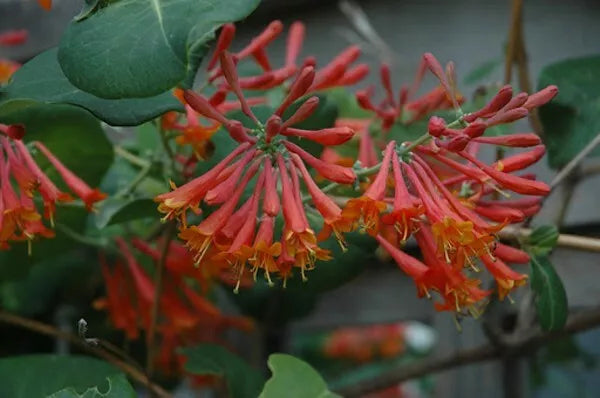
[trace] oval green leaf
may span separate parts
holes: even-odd
[[[46,51],[35,57],[20,68],[13,76],[10,83],[0,95],[0,122],[8,119],[16,112],[22,111],[35,112],[34,105],[45,104],[70,104],[85,108],[98,118],[111,125],[118,126],[129,126],[141,124],[171,110],[183,111],[183,107],[170,91],[152,97],[120,99],[110,100],[97,97],[81,90],[72,85],[64,75],[57,61],[57,48]]]
[[[121,0],[99,10],[82,21],[71,23],[62,38],[58,56],[62,70],[73,85],[98,97],[114,99],[148,97],[158,95],[183,82],[190,73],[194,73],[210,40],[214,37],[214,32],[221,24],[245,18],[258,4],[260,0],[237,0],[223,1],[201,0]]]
[[[259,397],[260,398],[278,398],[282,397],[293,398],[335,398],[340,396],[328,390],[327,385],[318,372],[305,362],[290,355],[284,354],[272,354],[268,360],[268,365],[273,374],[271,378],[266,382],[264,388]]]
[[[546,256],[539,256],[531,255],[531,286],[536,295],[536,305],[538,317],[540,324],[543,329],[548,331],[561,329],[566,323],[568,312],[568,303],[566,293],[564,287],[560,278],[556,272],[552,264]]]

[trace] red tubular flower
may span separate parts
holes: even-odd
[[[288,136],[295,136],[305,138],[326,146],[340,145],[350,140],[354,135],[354,131],[348,127],[335,127],[316,130],[304,130],[289,127],[282,131],[282,134]]]
[[[362,228],[372,236],[378,235],[381,214],[386,210],[387,206],[383,200],[385,194],[391,160],[395,150],[395,141],[391,141],[386,148],[384,156],[380,169],[373,182],[361,197],[350,199],[347,203],[343,210],[343,217],[351,221],[355,224],[360,223]]]
[[[20,68],[21,64],[8,60],[0,59],[0,84],[7,83],[12,75]]]
[[[288,141],[287,140],[284,144],[288,150],[300,156],[302,160],[319,172],[322,176],[332,181],[344,184],[350,184],[354,182],[356,178],[354,171],[350,168],[324,162],[308,153],[298,146]]]
[[[300,202],[293,183],[289,178],[286,165],[280,154],[277,159],[280,174],[282,193],[283,212],[285,223],[285,227],[283,233],[283,238],[285,242],[282,247],[288,256],[292,257],[296,260],[293,265],[301,269],[302,280],[306,280],[305,271],[313,269],[316,260],[320,259],[324,260],[329,259],[329,252],[318,247],[316,243],[316,237],[308,224],[302,203]]]
[[[530,260],[530,256],[525,252],[521,250],[498,242],[494,251],[494,255],[504,261],[510,263],[523,264],[527,264]]]
[[[535,163],[541,159],[545,153],[545,146],[540,145],[533,148],[532,150],[509,156],[505,158],[494,163],[493,166],[499,171],[507,173],[523,169]]]
[[[91,210],[96,202],[103,200],[108,196],[97,189],[90,188],[87,184],[68,169],[40,142],[36,142],[35,145],[46,157],[58,172],[67,185],[85,204],[87,209]]]
[[[281,116],[286,109],[295,101],[307,93],[315,78],[315,72],[313,67],[309,66],[303,68],[300,73],[296,79],[292,84],[287,95],[275,112],[276,115]]]
[[[199,204],[204,198],[209,189],[214,186],[216,177],[227,167],[228,163],[239,155],[243,153],[249,148],[249,144],[247,143],[239,146],[208,172],[201,176],[169,192],[156,196],[155,201],[160,202],[159,211],[166,213],[165,217],[170,219],[181,215],[182,217],[189,208],[198,214],[200,212],[198,208]]]
[[[285,65],[295,65],[299,54],[301,50],[304,39],[305,33],[305,27],[303,23],[299,22],[294,22],[290,27],[288,34],[286,49]]]
[[[225,225],[228,219],[232,214],[249,180],[253,177],[256,172],[256,168],[248,170],[237,186],[235,191],[231,197],[218,209],[196,226],[192,226],[181,230],[179,237],[186,242],[186,245],[193,250],[196,254],[194,258],[197,264],[201,262],[213,242],[215,236]]]
[[[305,120],[315,111],[318,106],[319,102],[319,98],[315,96],[308,99],[302,104],[299,107],[294,113],[294,114],[287,119],[282,125],[282,129],[292,126]]]
[[[511,269],[502,261],[498,258],[494,259],[488,255],[481,256],[481,258],[488,271],[492,274],[495,279],[498,286],[498,295],[501,301],[514,289],[522,285],[526,282],[527,276],[516,272]]]
[[[24,126],[20,124],[8,125],[0,124],[0,132],[4,133],[5,134],[9,137],[14,140],[21,140],[24,136],[26,132]],[[1,83],[1,78],[0,81]]]
[[[39,5],[47,11],[50,11],[52,7],[52,0],[38,0]]]
[[[528,195],[545,196],[551,191],[547,184],[539,181],[533,181],[499,171],[494,168],[487,165],[463,151],[460,155],[480,168],[500,185],[517,193]]]
[[[416,259],[397,248],[380,235],[376,235],[375,237],[380,245],[389,253],[397,264],[402,270],[404,272],[412,278],[416,280],[420,280],[424,276],[427,271],[428,267]]]
[[[520,134],[514,134],[502,136],[488,137],[479,137],[474,139],[475,142],[497,145],[512,147],[524,147],[535,146],[541,144],[541,140],[537,134],[533,133],[522,133]]]
[[[512,87],[509,85],[504,85],[498,92],[484,107],[477,111],[464,116],[464,120],[469,123],[474,122],[478,117],[486,118],[490,117],[501,109],[511,101],[513,93]]]
[[[28,38],[28,31],[24,29],[18,30],[12,30],[0,33],[0,46],[14,46],[23,44]]]
[[[212,70],[216,65],[219,59],[220,53],[228,49],[230,45],[234,38],[236,29],[234,24],[229,23],[222,26],[215,50],[207,66],[207,70]]]
[[[346,250],[346,244],[342,233],[351,231],[353,222],[342,217],[342,211],[336,203],[324,193],[319,188],[313,180],[301,159],[294,153],[292,160],[301,174],[303,178],[308,191],[317,210],[323,217],[325,225],[318,236],[318,240],[325,240],[333,233],[342,249]]]
[[[555,85],[551,85],[533,94],[528,97],[526,102],[522,106],[529,110],[536,108],[545,104],[552,100],[558,93],[558,89]]]
[[[278,194],[276,188],[276,182],[277,180],[273,173],[271,161],[269,158],[265,158],[264,164],[265,182],[265,190],[263,202],[263,210],[268,216],[274,217],[279,214],[280,208],[280,203]]]
[[[405,242],[413,231],[416,229],[420,217],[424,211],[423,207],[411,197],[405,183],[397,156],[393,156],[392,161],[394,181],[394,199],[392,211],[381,218],[382,222],[389,225],[393,225],[399,236],[401,242]]]
[[[283,29],[283,25],[281,21],[275,20],[270,23],[265,30],[250,42],[250,44],[236,54],[236,59],[242,59],[254,53],[258,50],[263,49],[281,33]]]

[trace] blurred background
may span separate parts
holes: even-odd
[[[422,53],[431,51],[442,63],[454,60],[459,78],[459,88],[465,97],[472,96],[479,84],[504,81],[504,52],[510,28],[512,2],[467,0],[440,1],[410,0],[372,0],[353,3],[323,0],[264,0],[252,17],[238,24],[237,49],[257,34],[273,19],[281,19],[286,26],[300,19],[308,26],[303,54],[312,54],[325,61],[352,43],[363,48],[363,60],[376,68],[383,59],[392,65],[394,85],[412,82]],[[435,312],[429,301],[417,299],[414,285],[391,265],[374,262],[363,274],[344,286],[322,295],[309,315],[296,319],[277,330],[269,331],[268,350],[289,351],[302,355],[323,372],[333,388],[345,381],[339,379],[340,369],[358,380],[384,365],[369,362],[380,357],[395,364],[426,355],[440,355],[487,342],[482,322],[492,328],[510,328],[510,318],[519,308],[522,297],[514,297],[516,304],[507,304],[491,309],[485,320],[466,320],[458,327],[451,315]],[[384,396],[489,397],[535,396],[540,397],[596,397],[600,388],[600,368],[595,365],[600,356],[600,331],[590,331],[558,342],[518,360],[496,361],[461,367],[406,384]],[[563,59],[600,54],[600,2],[589,0],[525,0],[523,6],[523,31],[530,77],[534,89],[540,71],[544,66]],[[0,0],[0,26],[2,30],[24,28],[30,31],[30,39],[25,45],[1,50],[0,56],[24,62],[41,51],[57,44],[63,29],[80,8],[80,0],[56,0],[51,12],[45,12],[32,0]],[[600,176],[597,159],[585,161],[586,177],[551,195],[536,222],[561,222],[561,232],[600,236]],[[600,303],[600,262],[598,254],[557,248],[551,257],[564,283],[571,308],[581,308]],[[378,353],[348,355],[343,366],[323,360],[322,356],[344,360],[344,355],[324,348],[331,332],[348,326],[346,336],[389,336],[395,343]],[[550,181],[556,173],[541,161],[534,170],[542,180]],[[274,60],[283,55],[285,40],[276,40],[269,49]],[[45,308],[59,324],[63,322],[64,308]],[[573,195],[562,220],[558,220],[564,197]],[[1,306],[11,308],[6,286],[2,286]],[[472,75],[483,68],[487,73],[479,82]],[[516,129],[523,132],[532,131],[524,121]]]

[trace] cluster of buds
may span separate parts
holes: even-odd
[[[323,353],[327,358],[343,360],[362,363],[379,359],[396,358],[405,351],[405,328],[403,324],[383,324],[381,325],[373,325],[365,327],[355,327],[341,328],[333,332],[326,337],[323,348]]]
[[[238,80],[239,88],[246,90],[265,90],[279,86],[296,77],[307,67],[314,67],[315,75],[309,91],[313,92],[329,88],[352,85],[363,79],[369,72],[369,67],[365,64],[352,65],[362,53],[357,46],[350,46],[323,67],[318,67],[315,58],[311,56],[307,57],[299,64],[298,60],[305,36],[305,26],[300,22],[294,22],[290,27],[286,44],[284,65],[274,69],[266,51],[269,44],[283,32],[283,24],[277,20],[272,22],[242,50],[232,54],[232,61],[235,65],[241,60],[252,57],[262,71],[259,75],[243,77]],[[215,83],[218,89],[210,99],[211,105],[216,106],[225,100],[227,94],[232,88],[225,77],[223,68],[218,66],[218,61],[222,53],[228,50],[235,34],[235,26],[231,24],[225,24],[222,29],[217,42],[215,51],[208,63],[209,82]]]
[[[319,189],[307,169],[308,164],[329,181],[350,185],[357,178],[352,168],[328,164],[310,154],[290,141],[287,137],[299,137],[329,146],[340,145],[353,137],[353,131],[346,127],[336,127],[319,130],[306,130],[293,127],[309,117],[317,108],[320,99],[313,96],[302,102],[292,115],[283,120],[282,116],[289,107],[308,92],[314,83],[317,74],[312,66],[304,67],[290,86],[287,96],[263,125],[254,115],[241,89],[233,57],[228,52],[220,52],[220,66],[227,83],[238,98],[242,111],[254,122],[254,128],[248,128],[238,121],[229,119],[204,97],[192,91],[186,91],[184,97],[189,106],[203,116],[221,124],[240,145],[207,173],[169,192],[158,196],[159,210],[166,214],[166,218],[179,218],[181,227],[180,236],[194,253],[197,263],[223,262],[232,265],[238,272],[240,281],[248,264],[255,276],[260,268],[271,284],[271,273],[278,273],[286,280],[294,266],[300,268],[303,278],[306,270],[313,268],[316,260],[327,260],[330,253],[318,246],[316,234],[309,225],[301,192],[300,181],[301,176],[318,210],[324,217],[325,226],[319,238],[327,238],[332,232],[343,243],[342,233],[348,231],[350,225],[341,217],[341,209]],[[200,214],[200,202],[218,208],[197,225],[187,226],[187,210]],[[277,240],[275,233],[275,219],[282,211],[285,224]],[[250,197],[240,204],[245,188],[254,184]]]
[[[30,244],[35,237],[39,236],[48,238],[54,236],[54,232],[45,225],[42,220],[47,219],[53,226],[53,218],[57,203],[74,200],[71,195],[60,190],[41,169],[35,161],[28,148],[19,138],[24,135],[24,128],[18,125],[8,126],[0,124],[0,248],[6,249],[11,241],[26,241]],[[61,163],[56,156],[40,142],[32,143],[48,160],[56,170],[72,193],[83,201],[88,210],[92,210],[93,204],[103,199],[107,196],[96,189],[90,188],[86,183]],[[37,192],[40,196],[43,204],[43,216],[39,211],[34,201]]]
[[[380,68],[380,74],[381,84],[385,94],[384,98],[376,105],[373,101],[373,96],[375,92],[374,86],[370,86],[356,93],[356,98],[360,107],[373,113],[376,120],[380,121],[382,131],[387,131],[396,123],[401,122],[409,124],[436,110],[458,109],[463,100],[456,89],[455,82],[454,66],[452,62],[448,63],[444,71],[432,54],[426,53],[423,57],[415,79],[411,87],[403,86],[395,93],[392,84],[390,66],[384,63]],[[414,98],[423,78],[424,74],[427,69],[431,70],[440,80],[441,84],[420,97]]]
[[[244,331],[252,330],[253,324],[248,318],[223,315],[215,305],[206,298],[207,284],[213,278],[219,278],[226,282],[231,282],[230,278],[215,269],[199,274],[187,249],[176,242],[170,242],[166,261],[156,329],[160,339],[160,350],[156,359],[157,364],[167,375],[182,370],[184,358],[176,353],[177,347],[205,342],[223,342],[221,337],[224,331],[232,328]],[[106,297],[98,299],[94,302],[94,308],[106,310],[114,327],[123,331],[128,339],[133,340],[140,338],[140,331],[148,331],[152,322],[152,310],[156,287],[148,274],[138,261],[130,247],[123,239],[117,238],[116,243],[122,256],[109,265],[105,256],[101,254],[100,261],[106,288]],[[135,240],[131,243],[146,257],[157,262],[161,256],[159,249],[141,240]],[[194,279],[198,288],[194,288],[189,277]],[[158,246],[164,245],[164,241],[159,241]]]

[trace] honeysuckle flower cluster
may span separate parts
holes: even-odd
[[[525,252],[499,243],[496,234],[507,224],[520,222],[539,211],[541,198],[549,193],[548,186],[531,175],[514,175],[539,160],[546,152],[538,137],[532,133],[493,137],[483,136],[487,128],[526,117],[529,111],[551,100],[558,91],[553,85],[530,96],[524,93],[513,96],[512,87],[506,86],[482,109],[465,115],[460,107],[464,100],[456,88],[453,62],[443,68],[432,54],[425,54],[412,87],[402,87],[397,94],[393,92],[390,68],[385,65],[379,69],[385,98],[375,106],[373,87],[357,92],[357,103],[373,113],[369,119],[339,119],[333,127],[316,130],[304,130],[294,126],[311,116],[318,105],[319,97],[309,95],[316,90],[357,81],[346,75],[364,77],[364,67],[348,68],[358,55],[354,47],[349,48],[323,68],[317,69],[311,56],[298,68],[296,63],[305,28],[297,23],[290,28],[285,66],[273,69],[264,49],[282,31],[282,25],[276,20],[246,47],[234,55],[228,52],[235,30],[232,24],[224,27],[208,65],[208,80],[218,88],[210,98],[190,90],[183,93],[188,120],[201,116],[214,126],[221,125],[240,145],[206,173],[156,198],[165,219],[178,219],[180,227],[179,236],[193,253],[195,262],[200,268],[214,264],[231,267],[240,281],[248,272],[255,277],[260,270],[271,285],[274,273],[285,281],[297,267],[304,280],[317,261],[331,259],[331,253],[318,245],[332,234],[345,249],[344,234],[358,230],[373,236],[415,282],[420,296],[439,295],[437,309],[477,315],[491,292],[482,288],[478,273],[483,266],[496,281],[501,299],[526,281],[526,276],[511,269],[506,263],[526,263],[530,259]],[[413,142],[381,141],[395,123],[411,124],[437,110],[452,110],[457,119],[449,123],[437,116],[430,116],[426,132]],[[287,95],[265,122],[257,119],[243,90],[266,89],[282,84]],[[477,157],[480,145],[495,145],[529,149],[491,164],[484,162]],[[220,108],[229,92],[236,96],[238,106],[251,122],[246,124],[228,117],[226,109]],[[251,56],[264,71],[261,75],[240,79],[236,67],[238,61]],[[351,140],[355,134],[360,138],[357,162],[337,155],[334,148]],[[343,184],[363,192],[359,196],[350,198],[342,205],[328,194]],[[428,70],[439,80],[439,85],[423,96],[415,97],[422,79]],[[324,146],[321,158],[316,158],[289,138],[311,140]],[[410,237],[415,239],[423,255],[422,261],[407,254],[401,248]],[[317,234],[307,220],[317,213],[322,221],[321,231]],[[497,200],[496,196],[524,195],[516,199]],[[373,127],[384,134],[372,138]],[[283,221],[282,226],[275,222],[280,215]],[[286,112],[294,103],[294,113]]]
[[[156,330],[160,338],[160,350],[156,358],[157,365],[166,374],[173,374],[182,370],[184,358],[176,353],[177,347],[205,342],[216,342],[223,343],[222,335],[226,330],[233,329],[248,331],[253,328],[252,322],[244,317],[224,315],[205,295],[213,278],[229,283],[233,280],[223,269],[205,268],[202,273],[197,272],[192,257],[185,247],[176,242],[170,242],[160,298],[158,318]],[[141,331],[148,331],[151,324],[152,310],[156,287],[151,277],[137,259],[129,244],[121,238],[117,238],[116,243],[121,256],[110,263],[103,253],[99,256],[106,289],[106,297],[98,299],[94,302],[94,308],[108,311],[110,321],[114,327],[124,332],[128,340],[138,340]],[[158,246],[163,245],[164,241],[159,241],[156,246],[139,239],[135,239],[130,243],[143,255],[157,263],[161,255]],[[195,281],[195,286],[189,281]]]
[[[312,269],[317,259],[329,259],[329,252],[318,246],[317,236],[309,225],[300,189],[299,174],[303,179],[319,210],[325,213],[325,227],[320,236],[324,237],[333,232],[342,243],[342,233],[349,230],[349,224],[342,219],[340,208],[317,187],[305,165],[315,168],[324,177],[333,182],[350,184],[357,178],[352,168],[331,165],[320,160],[285,138],[291,136],[304,138],[326,145],[339,145],[353,137],[353,131],[346,127],[336,127],[315,131],[299,129],[293,126],[309,117],[317,109],[319,98],[312,96],[305,101],[285,120],[281,117],[291,104],[306,94],[313,84],[316,74],[312,66],[305,67],[290,86],[286,97],[264,125],[256,117],[249,106],[241,89],[233,57],[228,52],[222,52],[219,58],[224,77],[238,99],[242,110],[255,124],[254,128],[244,127],[240,121],[228,119],[203,96],[187,90],[183,95],[189,106],[205,117],[216,121],[225,127],[233,139],[240,143],[239,147],[205,174],[170,192],[158,196],[159,208],[169,218],[179,218],[181,222],[180,236],[194,252],[198,263],[204,260],[230,263],[243,276],[247,263],[255,274],[261,269],[271,284],[271,273],[279,273],[286,279],[293,266],[300,268],[303,276],[307,269]],[[199,215],[201,203],[221,206],[197,225],[188,226],[185,219],[188,209]],[[275,219],[281,212],[284,219],[284,227],[279,240],[275,239]],[[239,205],[244,189],[254,180],[253,193],[243,204]]]
[[[506,263],[527,263],[530,259],[525,252],[499,243],[494,235],[508,224],[520,222],[539,211],[541,198],[549,193],[549,187],[531,175],[516,175],[512,173],[522,170],[539,160],[546,151],[537,135],[530,133],[493,137],[482,136],[487,128],[526,117],[529,111],[551,100],[557,93],[556,86],[550,86],[530,96],[524,93],[513,96],[511,86],[504,86],[487,105],[478,111],[464,115],[460,109],[460,101],[453,83],[453,66],[446,67],[446,73],[432,54],[425,54],[423,63],[439,80],[447,101],[455,108],[460,117],[449,125],[440,117],[432,116],[429,120],[427,133],[414,142],[398,145],[393,141],[388,143],[378,173],[361,197],[349,199],[342,215],[357,221],[362,229],[375,237],[384,249],[390,253],[401,269],[414,279],[420,295],[429,297],[431,291],[437,292],[443,301],[436,303],[436,309],[477,314],[491,292],[480,288],[481,282],[476,276],[481,263],[496,280],[499,298],[503,298],[513,289],[525,283],[526,276],[509,268]],[[532,148],[489,165],[477,158],[480,145],[497,145],[516,148]],[[423,254],[423,262],[402,252],[401,246],[410,236],[414,236]],[[373,107],[376,117],[385,126],[389,126],[388,115]],[[499,193],[504,197],[514,193],[524,196],[511,200],[498,200],[489,196]]]
[[[64,192],[57,187],[38,165],[31,154],[29,149],[20,139],[25,133],[24,127],[17,125],[8,126],[0,125],[0,248],[8,249],[10,242],[27,241],[31,251],[31,242],[37,237],[49,238],[54,236],[53,230],[49,228],[43,220],[48,220],[48,225],[53,226],[56,204],[74,200],[72,194],[81,199],[88,210],[92,210],[94,203],[104,199],[106,195],[97,189],[92,189],[81,179],[61,163],[59,159],[45,146],[40,142],[31,143],[35,148],[44,155],[61,177],[70,192]],[[41,200],[41,207],[36,204],[37,199]]]

